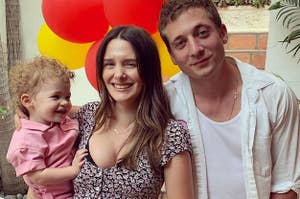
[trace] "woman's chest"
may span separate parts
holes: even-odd
[[[124,167],[120,165],[116,165],[105,169],[98,167],[89,160],[86,161],[79,175],[74,179],[74,183],[75,197],[82,198],[88,197],[89,198],[157,198],[160,192],[161,187],[163,183],[163,171],[155,171],[151,168],[149,163],[145,156],[141,155],[138,160],[137,167],[135,170],[131,170]]]

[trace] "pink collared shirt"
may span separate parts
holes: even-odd
[[[27,184],[43,199],[61,199],[72,198],[73,192],[73,188],[72,181],[62,183],[49,186],[43,186],[32,183],[26,175],[27,173],[51,167],[56,168],[70,166],[74,156],[74,144],[78,135],[78,121],[66,117],[61,124],[55,124],[47,125],[23,119],[21,121],[22,128],[20,130],[16,130],[13,135],[8,149],[7,156],[8,161],[14,166],[17,176],[22,176]]]

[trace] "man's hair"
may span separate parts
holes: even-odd
[[[36,57],[33,61],[26,63],[20,63],[12,67],[9,73],[9,85],[14,107],[20,109],[25,115],[29,116],[28,110],[22,105],[21,100],[21,96],[24,94],[28,94],[32,96],[36,95],[40,88],[43,83],[50,79],[56,78],[68,83],[74,78],[74,73],[57,61],[57,60],[42,56],[40,57]]]
[[[212,21],[215,25],[217,29],[220,29],[222,25],[222,21],[217,9],[213,2],[210,0],[169,0],[164,3],[160,13],[159,26],[159,31],[162,38],[170,52],[170,45],[164,31],[166,27],[170,22],[174,21],[184,12],[190,9],[191,8],[202,8],[206,11],[207,15]]]
[[[148,152],[150,160],[149,160],[154,169],[157,169],[159,165],[160,151],[160,147],[162,143],[165,129],[166,128],[170,118],[173,118],[166,93],[163,87],[161,72],[161,68],[159,55],[157,47],[154,41],[146,31],[140,28],[133,26],[120,26],[112,28],[103,39],[97,54],[97,77],[99,93],[101,100],[100,106],[96,112],[95,117],[96,124],[94,130],[100,129],[103,126],[113,117],[113,110],[114,102],[104,84],[103,76],[104,58],[107,47],[113,39],[120,39],[126,41],[131,45],[136,57],[138,73],[143,83],[143,87],[137,103],[136,122],[134,129],[131,135],[131,139],[134,144],[132,148],[123,159],[123,163],[130,168],[135,168],[136,165],[138,154],[144,151]]]

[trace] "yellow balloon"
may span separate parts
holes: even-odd
[[[85,59],[88,51],[93,42],[87,43],[75,43],[67,41],[63,39],[58,36],[53,32],[51,30],[46,24],[43,24],[40,29],[38,35],[37,41],[38,43],[38,47],[41,54],[48,57],[54,58],[58,60],[70,69],[77,69],[83,67],[85,63]]]
[[[169,54],[167,48],[164,43],[160,36],[159,32],[157,32],[153,34],[152,37],[156,43],[158,48],[161,62],[162,68],[162,75],[164,76],[164,80],[174,75],[180,71],[179,67],[173,63]]]

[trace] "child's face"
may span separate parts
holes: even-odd
[[[50,122],[54,122],[58,123],[62,121],[69,112],[71,108],[70,95],[71,97],[70,88],[70,82],[66,83],[61,80],[57,79],[50,79],[43,83],[40,88],[36,95],[32,97],[32,106],[29,111],[30,115],[30,120],[38,122],[45,124],[50,124]]]

